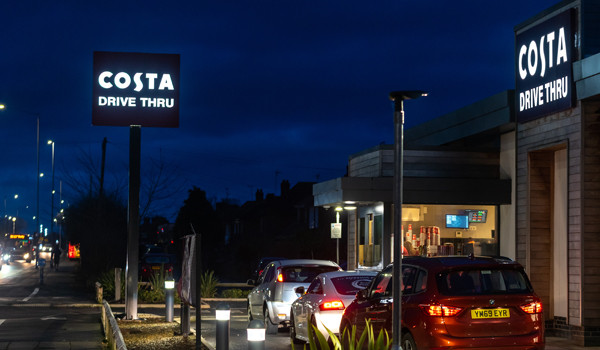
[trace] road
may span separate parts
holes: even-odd
[[[90,304],[90,298],[73,279],[71,273],[75,267],[74,263],[67,262],[57,271],[53,271],[49,267],[45,268],[44,284],[40,283],[39,272],[32,263],[17,261],[7,265],[3,265],[0,271],[0,349],[31,349],[35,348],[54,349],[98,349],[103,337],[100,330],[98,317],[100,312],[97,306]]]

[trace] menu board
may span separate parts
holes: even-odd
[[[487,210],[466,210],[467,216],[468,214],[468,219],[469,223],[486,223],[487,215]]]

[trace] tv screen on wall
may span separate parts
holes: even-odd
[[[455,228],[468,229],[469,227],[469,217],[468,215],[464,215],[446,214],[446,228]]]
[[[487,210],[467,210],[465,211],[469,218],[469,223],[486,223],[487,217]]]

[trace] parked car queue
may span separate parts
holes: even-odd
[[[522,265],[507,258],[477,257],[472,256],[422,257],[404,257],[402,269],[402,303],[401,344],[403,349],[436,349],[499,348],[544,350],[544,320],[541,299],[536,295]],[[361,335],[368,320],[377,335],[383,329],[392,337],[393,285],[393,263],[379,272],[367,271],[344,271],[334,262],[308,259],[304,260],[276,260],[269,263],[257,280],[247,281],[255,286],[248,296],[247,308],[249,320],[256,319],[263,320],[268,334],[277,333],[278,328],[289,328],[292,343],[309,342],[308,329],[313,324],[327,340],[329,336],[328,329],[339,337],[346,329],[357,328],[357,336]]]

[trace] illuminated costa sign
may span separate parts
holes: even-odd
[[[566,11],[544,22],[521,33],[516,36],[516,78],[517,114],[519,122],[524,122],[573,107],[572,60],[573,37],[571,28],[571,11]]]
[[[125,126],[138,125],[149,127],[179,127],[179,78],[180,56],[175,54],[118,53],[114,52],[94,52],[93,75],[94,73],[92,120],[93,125]]]

